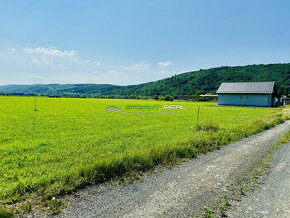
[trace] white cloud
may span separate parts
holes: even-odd
[[[59,50],[54,47],[45,47],[29,48],[27,47],[22,50],[24,53],[33,54],[37,54],[49,56],[69,57],[74,57],[76,55],[74,50]]]
[[[33,63],[36,65],[40,65],[45,64],[49,65],[47,64],[51,64],[51,60],[49,60],[49,58],[45,56],[42,56],[38,58],[34,57],[31,57],[32,64]]]
[[[91,63],[97,66],[100,66],[102,63],[99,61],[92,61]]]
[[[77,59],[80,63],[85,64],[89,64],[93,66],[100,66],[102,63],[99,61],[95,61],[87,59],[88,60],[83,60]]]
[[[32,63],[33,64],[37,66],[46,65],[56,66],[61,67],[81,67],[96,68],[101,66],[101,62],[94,60],[87,59],[83,59],[77,56],[75,51],[73,50],[60,50],[54,47],[38,47],[34,48],[26,47],[19,51],[21,52],[28,57]]]
[[[169,72],[165,70],[163,70],[159,72],[162,74],[167,74]]]
[[[126,70],[139,71],[144,71],[148,69],[150,65],[149,63],[143,62],[138,62],[140,63],[131,64],[133,65],[122,67]]]
[[[18,50],[15,48],[10,48],[9,51],[12,52],[16,52]]]
[[[165,62],[161,61],[157,63],[159,64],[158,65],[163,68],[165,68],[171,65],[171,61],[163,61]]]

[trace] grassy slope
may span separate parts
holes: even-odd
[[[280,88],[280,91],[284,91],[286,88],[290,89],[290,64],[270,64],[268,65],[255,65],[231,67],[221,67],[184,73],[165,79],[153,82],[129,86],[115,86],[103,84],[104,85],[94,84],[72,84],[60,85],[56,84],[27,86],[23,85],[19,86],[0,86],[0,92],[3,91],[21,93],[53,94],[66,94],[70,93],[100,96],[103,95],[107,96],[111,95],[124,96],[145,96],[164,95],[168,94],[172,95],[183,94],[197,94],[210,92],[214,93],[222,82],[251,81],[275,81]]]
[[[200,153],[219,148],[221,146],[248,135],[255,133],[278,123],[282,121],[281,117],[276,114],[282,110],[271,108],[251,108],[229,107],[217,107],[215,103],[201,103],[200,117],[201,131],[196,131],[196,125],[197,103],[184,102],[180,103],[188,109],[177,113],[155,113],[137,114],[127,110],[125,114],[113,113],[103,113],[107,105],[116,105],[124,108],[128,104],[167,104],[163,102],[130,100],[86,99],[65,99],[37,98],[39,111],[33,111],[34,103],[34,98],[26,97],[0,97],[0,202],[16,202],[20,196],[27,192],[52,184],[45,192],[50,192],[54,195],[62,194],[77,187],[104,181],[131,171],[145,170],[158,164],[170,161],[182,157],[194,157]],[[216,127],[213,131],[209,130],[210,126]]]

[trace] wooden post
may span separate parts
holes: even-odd
[[[34,107],[34,111],[37,111],[37,102],[35,97],[35,102],[33,103],[35,103]]]
[[[200,104],[198,104],[197,118],[197,124],[196,128],[198,131],[198,126],[199,116]]]
[[[210,126],[211,138],[212,140],[212,133],[213,129],[212,120],[210,117]]]

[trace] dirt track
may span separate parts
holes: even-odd
[[[144,175],[143,182],[125,186],[114,186],[108,183],[103,184],[82,190],[70,198],[70,206],[64,210],[58,217],[191,217],[202,212],[205,205],[218,198],[238,176],[240,176],[241,170],[257,160],[260,156],[266,154],[269,150],[272,144],[283,135],[286,131],[290,129],[290,120],[271,129],[238,141],[224,147],[220,150],[214,151],[190,161],[184,162],[178,166],[171,169],[165,169],[163,172],[151,175]]]
[[[282,145],[280,149],[276,150],[270,162],[270,173],[264,176],[262,180],[265,184],[260,185],[254,192],[248,193],[247,196],[243,197],[241,202],[234,202],[233,206],[227,213],[229,217],[276,217],[283,218],[290,217],[290,143]]]

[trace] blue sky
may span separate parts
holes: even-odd
[[[37,0],[17,1],[13,0],[0,0],[0,84],[70,83],[106,83],[124,85],[152,81],[168,77],[183,72],[220,66],[225,66],[267,63],[283,63],[290,62],[290,1],[284,0],[246,0],[242,1],[230,0],[116,0],[97,1]]]

